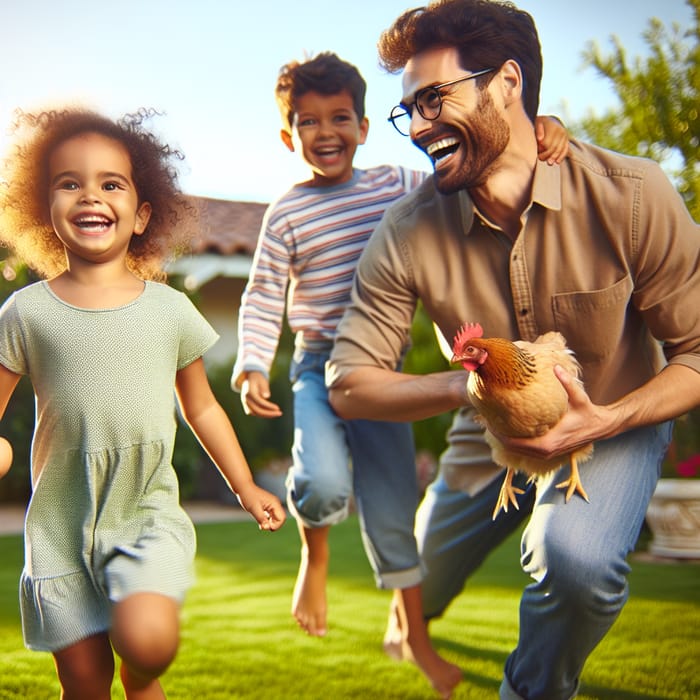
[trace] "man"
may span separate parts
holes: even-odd
[[[513,6],[486,0],[447,0],[404,13],[379,39],[380,60],[391,71],[403,70],[403,97],[390,118],[434,163],[434,177],[390,208],[370,240],[357,269],[352,301],[343,319],[327,371],[332,406],[344,418],[415,420],[458,408],[437,480],[431,485],[418,513],[417,533],[427,573],[422,587],[427,618],[440,615],[486,555],[529,515],[522,542],[522,566],[535,580],[522,593],[519,641],[506,663],[500,698],[567,699],[575,696],[584,662],[615,621],[627,598],[627,553],[634,547],[671,433],[671,420],[700,404],[700,231],[658,165],[572,141],[568,158],[553,168],[538,162],[533,120],[537,110],[541,70],[540,44],[532,17]],[[594,456],[580,468],[590,503],[576,496],[565,504],[558,474],[527,489],[518,509],[490,520],[503,475],[493,464],[466,396],[466,372],[456,370],[415,377],[394,371],[419,300],[448,341],[464,321],[480,321],[487,335],[530,340],[549,330],[560,330],[582,364],[585,390],[560,369],[556,372],[569,397],[569,411],[555,427],[537,439],[505,440],[508,448],[537,456],[553,456],[595,440]]]

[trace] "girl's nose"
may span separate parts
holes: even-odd
[[[80,202],[91,203],[100,201],[101,197],[98,189],[91,187],[84,187],[81,192]]]

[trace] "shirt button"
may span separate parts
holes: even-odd
[[[519,313],[520,313],[521,316],[526,316],[528,313],[528,309],[526,308],[522,308],[524,309],[521,309]]]

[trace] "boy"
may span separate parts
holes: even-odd
[[[283,122],[280,138],[290,151],[298,152],[311,169],[310,180],[295,185],[268,208],[239,317],[239,350],[232,376],[232,388],[239,390],[245,411],[268,419],[282,414],[270,397],[268,377],[280,334],[287,292],[287,316],[296,341],[290,375],[294,396],[295,423],[292,467],[287,480],[289,508],[297,520],[302,544],[300,564],[291,610],[301,628],[313,636],[326,634],[326,581],[329,557],[328,535],[330,526],[344,519],[354,490],[365,548],[379,587],[395,589],[406,649],[442,696],[448,697],[462,676],[459,668],[443,659],[432,649],[423,620],[420,593],[422,573],[413,531],[418,492],[411,425],[407,423],[339,419],[330,406],[323,375],[339,322],[349,300],[356,262],[387,206],[425,180],[426,173],[386,165],[364,170],[352,167],[356,148],[365,142],[369,125],[364,111],[365,81],[355,67],[328,51],[302,63],[292,62],[281,68],[275,91]],[[562,127],[549,119],[547,140],[566,153],[566,133]]]

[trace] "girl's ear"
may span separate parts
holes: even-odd
[[[284,129],[280,129],[280,137],[283,142],[290,152],[294,152],[295,150],[291,133]]]
[[[136,213],[136,217],[133,234],[138,235],[143,234],[147,226],[151,216],[152,210],[151,204],[148,202],[143,202],[139,207]]]

